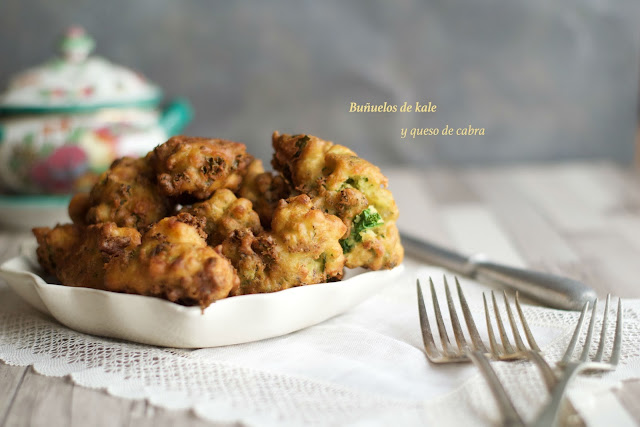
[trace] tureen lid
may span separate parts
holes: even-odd
[[[69,28],[59,45],[59,56],[43,64],[20,73],[11,80],[6,92],[0,95],[0,113],[30,113],[69,112],[108,107],[153,106],[161,100],[161,90],[135,71],[114,64],[100,56],[89,56],[95,46],[94,40],[79,26]]]

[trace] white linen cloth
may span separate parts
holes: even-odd
[[[251,425],[489,425],[499,423],[499,414],[488,388],[473,364],[431,365],[425,357],[418,321],[415,280],[421,277],[428,311],[433,312],[427,279],[431,276],[436,284],[445,321],[449,325],[442,280],[444,270],[417,264],[408,259],[406,272],[402,278],[355,308],[318,325],[281,337],[241,345],[194,350],[167,349],[91,336],[70,330],[30,308],[5,285],[0,285],[0,359],[9,364],[24,366],[33,365],[37,372],[50,376],[69,376],[77,385],[104,389],[114,396],[149,400],[152,404],[169,408],[191,408],[201,417],[215,421],[238,421]],[[571,388],[572,402],[588,425],[624,424],[631,419],[608,391],[623,380],[640,377],[640,300],[624,300],[623,352],[619,368],[615,372],[597,376],[581,376]],[[521,416],[530,421],[549,396],[536,368],[529,362],[494,362]],[[548,361],[555,362],[562,356],[579,314],[526,305],[524,311],[533,332]],[[481,334],[488,344],[481,293],[489,289],[470,280],[460,280]],[[609,354],[612,345],[609,341],[605,354]],[[611,323],[610,342],[615,321]],[[500,297],[499,305],[506,314]]]

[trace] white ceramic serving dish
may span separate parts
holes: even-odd
[[[38,310],[51,316],[68,327],[81,332],[159,346],[185,348],[215,347],[250,342],[283,335],[320,323],[353,307],[383,288],[396,282],[404,270],[404,265],[385,271],[350,270],[343,281],[298,287],[274,293],[239,296],[217,301],[202,312],[199,307],[186,307],[157,298],[117,293],[85,288],[70,287],[48,283],[41,277],[42,271],[30,254],[23,254],[0,265],[0,275],[16,293]]]

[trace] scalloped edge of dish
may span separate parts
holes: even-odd
[[[278,292],[231,297],[217,301],[203,311],[198,307],[187,307],[154,297],[117,293],[87,288],[71,287],[47,283],[39,274],[39,268],[24,254],[7,261],[0,266],[0,275],[18,295],[35,308],[51,316],[69,328],[85,333],[164,347],[191,348],[216,347],[262,340],[288,334],[317,324],[348,310],[399,279],[405,269],[403,263],[391,270],[374,271],[358,270],[347,270],[348,277],[341,281],[296,287]]]

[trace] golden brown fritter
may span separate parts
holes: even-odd
[[[206,221],[204,230],[208,236],[207,241],[210,246],[217,246],[229,236],[234,230],[242,228],[248,228],[255,234],[259,233],[262,229],[258,215],[253,209],[251,201],[244,198],[237,198],[229,189],[220,189],[215,191],[209,199],[184,208],[180,211],[189,213],[197,217],[201,217]]]
[[[339,280],[342,276],[345,261],[339,241],[346,228],[340,219],[313,207],[311,199],[304,194],[280,202],[273,215],[272,230],[255,235],[248,229],[236,230],[221,246],[221,253],[230,259],[237,271],[241,281],[240,287],[232,294],[237,295],[265,292],[273,292],[301,285],[321,283],[334,280]]]
[[[68,212],[69,216],[74,224],[82,225],[86,225],[87,221],[86,219],[87,213],[91,206],[90,201],[89,193],[78,193],[73,196],[70,202],[68,208]]]
[[[262,160],[256,159],[251,162],[248,168],[247,173],[243,181],[238,193],[242,197],[247,199],[252,202],[254,210],[258,213],[263,227],[270,229],[273,216],[273,212],[277,206],[279,201],[294,195],[286,180],[281,176],[264,171]]]
[[[147,230],[142,237],[142,243],[128,254],[112,258],[106,267],[105,286],[106,290],[158,297],[187,305],[198,305],[204,309],[214,301],[227,297],[231,291],[238,287],[239,279],[231,263],[206,243],[206,235],[203,230],[204,220],[185,213],[181,213],[176,216],[164,218]]]
[[[232,295],[278,291],[296,286],[341,280],[345,267],[391,268],[401,263],[403,252],[396,225],[398,210],[380,170],[345,147],[308,135],[279,135],[276,131],[273,135],[274,156],[272,163],[278,174],[265,172],[262,163],[248,155],[244,144],[218,139],[173,137],[141,159],[123,158],[114,161],[90,192],[76,195],[69,204],[69,214],[75,224],[33,229],[39,244],[37,251],[40,265],[64,284],[158,297],[183,304],[206,307],[216,300]],[[177,203],[190,204],[175,216],[170,216]]]
[[[334,144],[311,135],[306,135],[302,134],[296,135],[279,134],[277,131],[272,134],[272,143],[274,150],[272,161],[272,165],[276,171],[279,171],[284,177],[294,188],[302,193],[309,193],[317,189],[320,179],[325,175],[325,156],[327,152]]]
[[[374,269],[393,268],[402,261],[404,253],[395,223],[398,216],[398,210],[391,193],[387,188],[388,181],[379,168],[359,157],[350,149],[310,135],[287,135],[274,132],[272,139],[275,152],[271,163],[291,184],[295,190],[308,195],[313,199],[314,205],[325,212],[338,216],[348,228],[340,241],[346,257],[346,266],[350,268],[361,267]]]
[[[171,213],[171,205],[167,199],[158,192],[153,171],[147,158],[136,158],[124,157],[114,161],[109,169],[102,174],[97,183],[92,189],[88,197],[82,194],[74,196],[69,208],[72,219],[77,223],[96,224],[106,222],[114,222],[121,227],[133,227],[142,229]],[[84,222],[80,221],[83,217],[82,212],[85,208]]]
[[[33,232],[38,242],[37,254],[39,262],[48,273],[57,277],[62,284],[70,286],[104,289],[105,266],[111,258],[121,255],[127,251],[140,244],[141,238],[140,233],[134,228],[119,228],[113,223],[105,223],[97,225],[83,226],[72,224],[59,225],[52,229],[46,227],[34,228]]]
[[[228,188],[234,191],[238,189],[252,157],[246,153],[245,144],[219,139],[179,136],[174,136],[164,143],[156,147],[151,155],[153,166],[156,172],[160,189],[165,195],[174,197],[181,201],[205,200],[211,196],[215,190],[222,188]]]
[[[347,267],[350,262],[352,269],[359,265],[373,270],[388,269],[392,268],[400,264],[405,253],[400,241],[399,232],[395,223],[391,221],[380,224],[378,227],[364,230],[358,233],[353,233],[346,239],[341,240],[342,247],[346,249],[347,255]],[[357,239],[353,236],[359,236]]]

